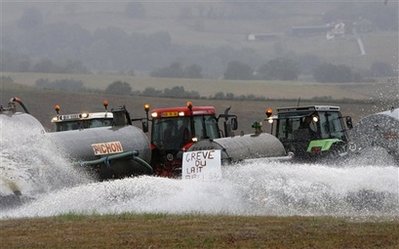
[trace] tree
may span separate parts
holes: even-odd
[[[184,71],[180,63],[176,62],[173,63],[167,67],[162,68],[155,70],[149,74],[152,76],[155,77],[161,77],[178,78],[182,78],[184,75]]]
[[[127,95],[131,94],[132,90],[131,86],[126,82],[119,81],[115,81],[109,85],[106,89],[105,92],[109,94],[122,95]]]
[[[336,82],[338,83],[349,82],[353,81],[354,76],[352,70],[348,66],[344,65],[336,65],[329,63],[324,63],[315,68],[315,69],[313,73],[313,76],[316,81],[321,82]]]
[[[164,96],[167,97],[186,97],[186,92],[183,86],[176,86],[170,89],[168,88],[164,89]]]
[[[218,99],[225,99],[225,93],[223,92],[218,92],[216,93],[215,93],[213,98]]]
[[[310,54],[305,54],[301,55],[297,55],[294,60],[298,62],[299,70],[301,73],[302,74],[312,74],[313,70],[322,63],[322,61],[320,57],[316,55]]]
[[[236,61],[232,61],[228,63],[227,68],[224,74],[224,79],[235,80],[249,80],[253,78],[253,72],[252,68],[248,65],[247,64]]]
[[[147,96],[160,96],[162,95],[162,91],[160,90],[156,90],[155,88],[151,87],[147,87],[147,89],[146,87],[142,93],[142,95]]]
[[[299,74],[299,68],[298,64],[294,61],[289,59],[283,58],[276,58],[263,65],[259,68],[257,72],[259,76],[260,79],[267,80],[295,80],[298,78]]]
[[[182,86],[176,86],[170,89],[171,88],[168,88],[164,89],[164,93],[163,96],[166,97],[172,97],[189,98],[200,98],[200,94],[198,92],[194,91],[185,91],[184,87]]]
[[[49,89],[53,89],[67,91],[74,92],[81,91],[83,88],[83,83],[81,80],[67,79],[63,79],[52,81],[47,80],[49,79],[38,79],[35,83],[38,88]]]
[[[38,62],[38,63],[34,65],[32,70],[33,72],[50,73],[62,73],[62,69],[57,65],[53,63],[50,59],[43,59]]]

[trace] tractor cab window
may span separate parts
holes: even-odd
[[[293,138],[292,134],[293,130],[294,130],[298,129],[299,125],[299,124],[298,120],[291,119],[287,118],[282,118],[278,120],[278,128],[277,135],[279,139],[284,140],[290,140]]]
[[[216,117],[208,115],[204,115],[202,116],[195,116],[191,118],[187,116],[181,117],[174,117],[168,118],[154,119],[152,130],[152,143],[158,147],[162,148],[166,150],[179,150],[186,144],[191,141],[192,137],[197,137],[199,139],[209,138],[213,139],[215,138],[219,138],[219,134],[217,122]],[[193,120],[193,125],[194,131],[192,131],[191,120]]]
[[[78,120],[69,121],[61,122],[56,123],[56,131],[64,131],[73,130],[84,129],[101,127],[112,126],[113,119],[111,118],[103,119],[105,118],[98,118],[98,119]]]
[[[320,112],[319,115],[320,119],[321,135],[322,138],[332,138],[345,139],[344,128],[342,119],[339,114],[339,112]]]
[[[280,115],[277,126],[277,136],[280,140],[285,141],[293,141],[291,140],[300,141],[306,141],[315,139],[319,138],[319,130],[318,123],[313,121],[310,114],[297,113],[293,115],[291,112],[289,118],[288,116]]]
[[[162,148],[166,150],[178,150],[186,143],[191,140],[191,133],[190,122],[189,117],[175,117],[171,118],[155,119],[153,124],[152,135],[152,143],[158,147]]]
[[[66,121],[68,122],[64,122],[58,123],[56,125],[56,131],[62,131],[75,130],[80,129],[80,125],[79,122],[75,121]]]
[[[209,138],[212,139],[219,138],[219,134],[218,125],[216,118],[213,116],[206,115],[202,116],[195,116],[193,119],[194,121],[195,135],[193,135],[199,139]]]
[[[100,119],[91,119],[89,123],[89,128],[103,127],[108,126],[112,126],[113,121],[112,117],[111,119],[102,119],[98,118]]]

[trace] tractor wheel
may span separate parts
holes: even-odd
[[[336,159],[340,158],[347,153],[346,149],[345,148],[345,144],[343,143],[336,143],[338,144],[333,144],[327,154],[326,158],[329,159]]]

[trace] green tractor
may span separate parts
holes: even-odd
[[[277,108],[277,114],[273,116],[270,107],[266,112],[267,120],[271,125],[272,134],[276,136],[283,144],[287,152],[292,154],[295,159],[310,161],[314,160],[318,160],[322,158],[336,158],[344,156],[348,154],[348,136],[346,130],[353,128],[351,116],[342,116],[339,106],[322,106],[316,105],[314,106],[305,106]]]

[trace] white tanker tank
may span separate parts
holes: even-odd
[[[373,147],[379,147],[383,148],[399,162],[399,108],[393,109],[386,111],[370,115],[363,118],[356,124],[350,132],[351,146],[352,151],[361,153],[365,149]]]
[[[11,164],[20,159],[21,158],[15,158],[14,152],[17,151],[18,146],[23,146],[25,143],[30,144],[37,139],[37,136],[43,136],[45,129],[39,121],[31,115],[19,98],[13,97],[15,98],[11,98],[7,106],[0,105],[0,184],[0,209],[16,205],[23,204],[21,203],[27,199],[25,197],[21,197],[21,190],[19,185],[15,181],[15,176],[20,176],[20,174],[13,174],[13,170],[17,170]],[[17,111],[17,104],[21,105],[25,112],[21,112]],[[10,131],[7,127],[13,127]],[[24,153],[24,150],[19,153]],[[16,131],[22,131],[17,133]]]
[[[24,127],[29,127],[32,132],[36,134],[44,133],[45,129],[42,125],[36,118],[31,115],[21,100],[17,97],[12,97],[6,107],[0,106],[0,122],[3,133],[5,127],[13,125],[14,126],[18,124],[23,124]],[[23,108],[24,112],[17,112],[17,103]]]
[[[263,158],[270,157],[282,157],[286,156],[286,152],[282,143],[274,136],[270,134],[266,133],[260,133],[258,134],[249,134],[241,136],[228,137],[211,140],[210,139],[204,140],[197,142],[191,147],[190,147],[189,151],[207,150],[217,149],[215,150],[221,150],[221,158],[223,163],[234,163],[239,162],[246,159]]]

